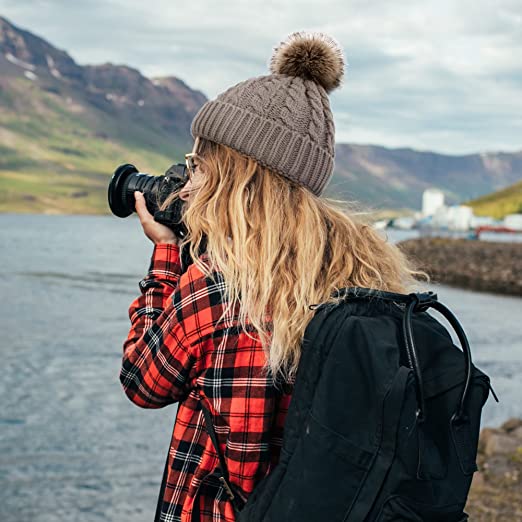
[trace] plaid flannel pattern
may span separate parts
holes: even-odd
[[[233,522],[235,518],[232,506],[214,472],[219,466],[217,455],[206,431],[200,401],[204,402],[212,414],[215,428],[228,469],[230,481],[246,499],[257,484],[278,462],[282,441],[283,427],[292,391],[275,388],[262,369],[266,358],[255,330],[248,329],[253,340],[239,327],[237,308],[217,323],[226,306],[222,273],[213,270],[214,280],[207,277],[193,264],[182,274],[179,245],[157,244],[154,248],[147,276],[139,282],[141,295],[132,302],[129,309],[131,329],[124,343],[120,381],[128,398],[141,408],[160,408],[175,402],[179,403],[168,455],[168,473],[162,497],[160,520],[164,522],[187,522],[191,520]],[[205,262],[209,258],[204,254],[199,258]]]

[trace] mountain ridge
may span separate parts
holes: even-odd
[[[106,189],[111,173],[119,163],[134,163],[141,169],[155,173],[164,172],[176,158],[181,162],[184,152],[193,148],[189,125],[197,111],[207,100],[206,96],[175,76],[148,78],[134,67],[110,62],[94,65],[78,65],[67,52],[56,48],[42,38],[18,27],[0,16],[0,141],[0,186],[5,190],[0,199],[0,211],[107,212]],[[478,198],[494,191],[504,189],[522,178],[522,152],[487,152],[459,155],[442,154],[405,147],[393,148],[370,144],[336,143],[334,175],[323,195],[339,199],[356,200],[372,208],[420,208],[423,189],[434,187],[444,190],[448,204]]]

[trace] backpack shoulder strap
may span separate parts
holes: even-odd
[[[324,329],[324,324],[326,320],[337,308],[336,306],[321,306],[320,310],[317,310],[314,316],[308,325],[305,334],[303,342],[303,352],[296,377],[292,395],[293,399],[293,408],[288,412],[285,424],[285,430],[292,424],[297,424],[297,419],[289,419],[294,416],[300,417],[296,403],[295,397],[302,393],[302,387],[306,388],[304,380],[307,380],[300,374],[305,374],[307,369],[310,365],[308,359],[311,357],[318,357],[320,351],[307,349],[311,344],[315,344],[318,340],[322,342],[322,336],[331,334],[335,329],[329,327]],[[225,460],[220,448],[217,436],[212,420],[212,414],[200,399],[200,404],[205,420],[205,427],[219,459],[220,469],[220,474],[219,479],[232,503],[237,514],[243,507],[246,501],[229,481],[228,471]],[[319,363],[311,365],[318,372]],[[287,434],[285,438],[288,445],[291,438]]]
[[[223,454],[221,452],[217,436],[213,423],[211,414],[207,407],[200,400],[200,404],[204,417],[206,430],[211,440],[218,457],[220,466],[220,473],[218,477],[219,480],[222,484],[229,499],[232,503],[236,514],[242,509],[246,501],[239,494],[236,488],[233,487],[229,480],[228,471]]]

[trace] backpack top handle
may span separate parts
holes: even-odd
[[[466,398],[468,394],[470,384],[472,369],[472,358],[469,343],[462,327],[452,312],[444,305],[437,301],[431,304],[431,306],[445,316],[457,334],[463,351],[465,362],[465,368],[466,374],[464,388],[463,388],[457,412],[452,418],[453,422],[458,423],[467,420],[465,413],[465,408]]]
[[[403,319],[403,331],[407,353],[410,361],[410,365],[414,371],[416,382],[419,404],[419,408],[417,414],[419,422],[424,422],[426,414],[421,372],[414,341],[411,320],[412,312],[422,312],[427,310],[432,307],[444,315],[457,334],[463,351],[465,366],[465,381],[457,409],[452,418],[452,422],[459,423],[466,420],[465,411],[465,405],[471,379],[472,365],[471,350],[466,336],[462,327],[452,312],[444,305],[438,301],[437,295],[432,292],[418,293],[408,293],[411,300],[406,307]]]
[[[418,422],[424,422],[426,414],[422,375],[414,340],[411,319],[413,312],[423,312],[432,307],[444,315],[458,336],[464,356],[465,368],[465,382],[456,411],[452,418],[452,422],[458,424],[466,421],[465,405],[471,379],[472,367],[471,351],[467,338],[461,325],[451,311],[444,305],[438,301],[437,294],[432,291],[424,292],[414,292],[407,294],[391,292],[377,289],[358,287],[345,287],[333,292],[332,296],[346,298],[377,298],[406,304],[402,324],[403,335],[410,366],[414,374],[418,401],[417,418]],[[310,305],[310,309],[317,309],[322,303]]]

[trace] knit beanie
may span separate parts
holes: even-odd
[[[342,49],[332,37],[323,33],[302,31],[293,33],[274,48],[269,64],[270,74],[247,79],[229,88],[202,106],[192,121],[191,132],[193,138],[201,137],[230,147],[287,178],[310,189],[318,197],[332,176],[334,165],[335,131],[328,93],[342,84],[345,64]]]

